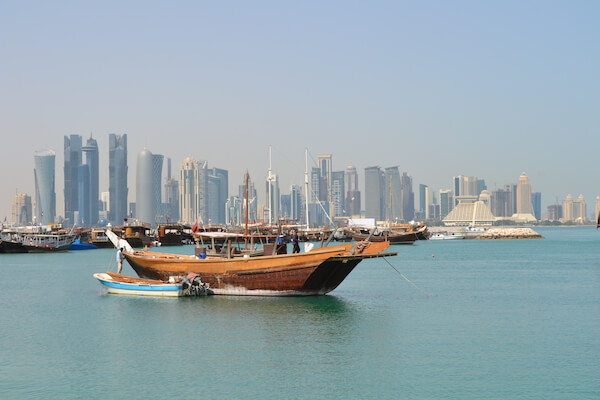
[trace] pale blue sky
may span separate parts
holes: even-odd
[[[362,186],[365,166],[397,166],[413,175],[415,186],[423,182],[436,190],[450,188],[452,175],[474,175],[486,180],[489,189],[516,182],[521,172],[529,174],[533,190],[542,192],[544,206],[569,194],[585,196],[590,212],[600,191],[596,162],[600,113],[600,1],[427,1],[423,2],[285,1],[178,1],[160,2],[4,1],[0,6],[0,109],[1,155],[5,172],[1,176],[0,217],[9,216],[11,199],[16,191],[33,194],[33,152],[40,148],[56,149],[57,215],[63,215],[63,135],[75,134],[96,136],[100,147],[101,192],[108,188],[108,133],[129,134],[130,201],[134,201],[136,155],[143,146],[172,158],[175,170],[188,155],[230,171],[230,189],[241,183],[246,168],[262,190],[268,164],[268,144],[273,145],[273,169],[280,175],[283,193],[290,183],[303,183],[305,146],[315,156],[320,153],[332,153],[334,170],[343,170],[349,162],[357,165]]]

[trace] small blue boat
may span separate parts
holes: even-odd
[[[83,242],[82,243],[80,239],[76,239],[71,245],[69,249],[70,250],[84,250],[99,249],[96,245]]]
[[[182,283],[168,283],[158,280],[154,280],[131,277],[110,272],[104,273],[96,273],[92,275],[107,289],[108,293],[117,294],[150,296],[167,297],[178,297],[183,296]]]
[[[208,284],[201,281],[200,277],[195,274],[190,274],[187,276],[171,278],[169,282],[158,280],[146,279],[128,276],[110,272],[92,274],[107,289],[107,293],[144,296],[170,297],[193,296],[204,296],[213,294]]]

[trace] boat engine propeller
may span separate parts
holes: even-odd
[[[193,273],[191,273],[186,276],[182,278],[182,291],[185,296],[204,296],[213,294],[213,292],[209,289],[209,285],[207,283],[203,283],[200,276]]]

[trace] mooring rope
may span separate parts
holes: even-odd
[[[387,259],[383,258],[388,264],[391,267],[405,280],[427,297],[430,297],[428,293],[424,291],[411,281],[403,274],[388,261]]]

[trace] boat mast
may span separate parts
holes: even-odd
[[[306,196],[305,203],[305,207],[306,221],[307,231],[309,228],[309,191],[308,170],[308,150],[309,149],[305,148],[305,171],[304,176],[305,190]]]

